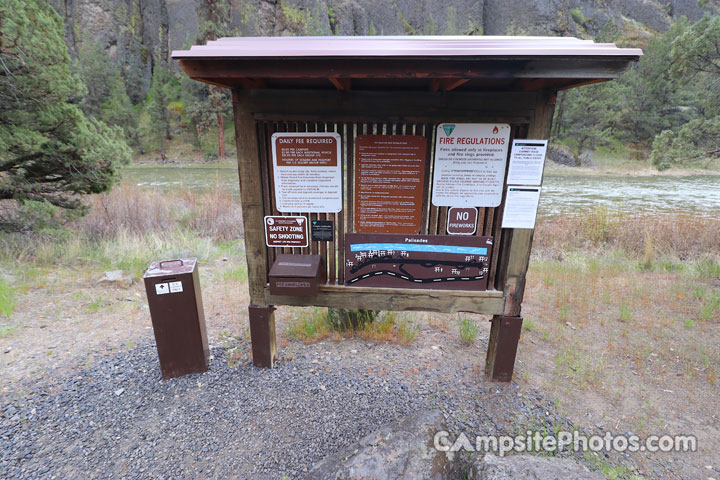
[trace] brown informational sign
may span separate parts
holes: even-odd
[[[302,216],[264,216],[266,243],[267,247],[308,247],[308,235],[307,218]]]
[[[475,291],[487,289],[487,277],[492,246],[492,237],[472,236],[464,237],[416,235],[360,234],[347,233],[346,237],[345,268],[346,285],[362,287],[384,287],[426,289],[471,290]]]
[[[426,139],[420,136],[398,135],[361,135],[356,138],[355,165],[355,206],[354,223],[356,232],[371,233],[419,233],[422,215],[422,201],[425,176]]]
[[[272,135],[273,172],[277,210],[284,213],[295,212],[329,212],[336,213],[342,210],[342,167],[340,159],[340,134],[327,132],[329,133],[276,133]]]
[[[447,233],[453,235],[471,235],[475,234],[477,226],[478,212],[475,207],[465,208],[452,207],[448,210],[447,225]]]

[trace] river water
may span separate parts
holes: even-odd
[[[681,211],[693,212],[699,215],[720,217],[720,176],[686,176],[682,177],[662,176],[642,177],[616,176],[573,177],[546,175],[542,191],[539,214],[550,215],[577,212],[602,205],[612,210],[642,213]],[[123,178],[143,188],[156,188],[172,190],[177,188],[204,189],[220,185],[232,191],[234,196],[239,196],[237,169],[231,166],[185,167],[174,166],[154,167],[137,167],[123,168]]]

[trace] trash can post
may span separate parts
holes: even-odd
[[[250,333],[251,337],[253,364],[258,367],[273,368],[277,355],[274,312],[275,307],[271,305],[262,306],[254,305],[249,305],[249,311]]]

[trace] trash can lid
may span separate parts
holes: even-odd
[[[143,276],[143,278],[147,278],[161,276],[192,273],[196,266],[197,262],[197,258],[187,258],[185,259],[178,259],[158,261],[152,262],[150,266]]]

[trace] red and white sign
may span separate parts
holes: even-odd
[[[308,247],[308,233],[307,218],[303,216],[264,216],[266,244],[269,247]]]

